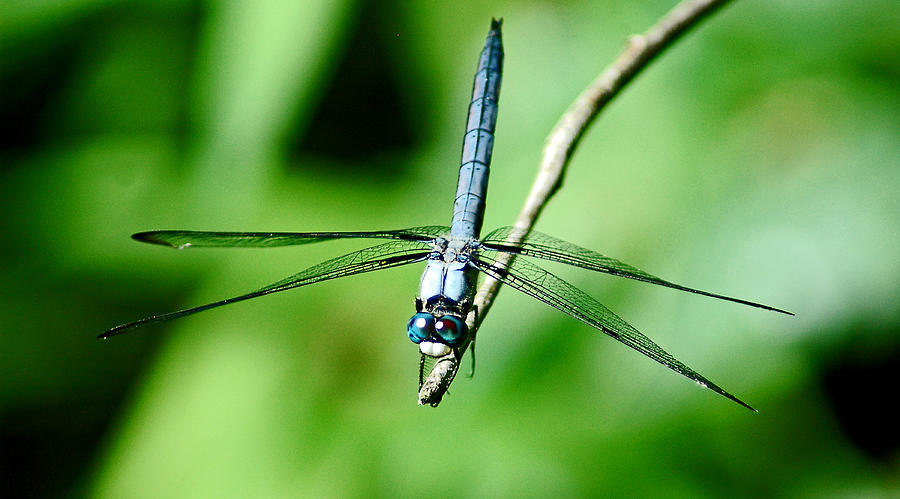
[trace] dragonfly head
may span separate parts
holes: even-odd
[[[454,315],[444,315],[439,317],[427,312],[418,312],[413,315],[408,324],[407,330],[410,340],[419,345],[420,353],[433,357],[441,357],[448,354],[454,349],[462,345],[468,339],[468,329],[464,320]]]

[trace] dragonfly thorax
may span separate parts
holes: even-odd
[[[474,298],[475,288],[477,281],[477,269],[473,266],[471,259],[475,252],[477,247],[470,238],[451,238],[437,238],[431,242],[433,250],[427,259],[427,263],[420,282],[419,301],[429,307],[438,304],[453,304],[451,308],[461,317],[465,317],[470,309]],[[441,313],[439,311],[427,310],[425,311]]]
[[[451,237],[447,238],[438,238],[431,242],[433,250],[429,256],[421,279],[419,296],[417,300],[417,312],[410,320],[407,330],[409,338],[419,345],[422,354],[434,357],[444,356],[467,341],[469,333],[464,320],[472,307],[477,279],[477,270],[471,263],[470,258],[475,250],[472,238]]]
[[[441,237],[435,239],[430,242],[433,252],[429,259],[436,259],[448,263],[458,262],[463,263],[467,263],[474,251],[476,251],[480,244],[479,242],[467,237],[459,237],[450,235],[448,238]]]

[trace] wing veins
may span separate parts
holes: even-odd
[[[112,328],[97,337],[102,339],[121,334],[138,327],[183,317],[214,308],[266,295],[331,279],[410,264],[426,258],[429,253],[424,243],[401,241],[393,241],[349,253],[315,265],[293,275],[249,293],[183,310],[149,317]]]
[[[328,240],[360,238],[390,239],[425,242],[440,236],[449,229],[442,226],[424,226],[397,230],[346,232],[231,232],[172,230],[160,230],[135,233],[131,237],[137,241],[180,249],[191,247],[255,247],[262,248],[309,244]]]
[[[471,260],[476,268],[493,278],[549,305],[599,330],[636,351],[680,374],[749,409],[756,411],[750,406],[678,360],[654,342],[600,303],[579,289],[551,273],[533,264],[517,259],[504,269],[496,265],[495,261],[483,259],[480,254]]]
[[[790,315],[795,315],[788,311],[763,304],[688,287],[667,281],[612,258],[543,233],[533,232],[523,243],[511,244],[504,242],[513,227],[504,227],[491,232],[481,243],[487,249],[548,260],[590,270],[658,285],[705,296]]]

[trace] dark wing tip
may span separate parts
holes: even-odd
[[[159,237],[160,234],[172,231],[146,231],[132,234],[131,238],[137,241],[145,243],[161,245],[164,246],[179,249],[189,246],[190,245],[178,246],[174,246],[171,242]]]
[[[731,301],[743,304],[770,311],[780,313],[791,316],[795,316],[796,315],[792,312],[771,306],[749,301],[731,298],[727,298]]]
[[[132,234],[131,238],[137,241],[142,242],[154,244],[162,244],[169,245],[155,238],[158,231],[145,231]]]
[[[753,407],[746,403],[736,397],[732,398],[728,397],[742,406],[754,412],[755,413],[759,413],[759,411]]]
[[[760,303],[701,290],[693,288],[690,288],[656,278],[659,280],[648,279],[638,276],[634,279],[657,284],[675,289],[736,303],[787,315],[794,316],[795,314],[789,311]],[[625,277],[631,277],[630,275],[624,274]],[[617,275],[615,272],[611,274]]]
[[[97,336],[97,339],[105,340],[110,338],[113,336],[119,335],[125,332],[133,327],[134,323],[129,323],[114,327],[108,330]]]
[[[676,289],[684,290],[698,294],[720,299],[765,310],[779,313],[791,316],[796,316],[793,312],[756,302],[726,296],[699,290],[695,290],[692,288],[677,287]]]
[[[736,403],[756,413],[760,412],[742,400],[721,388],[708,380],[699,380],[695,379],[691,376],[686,376],[688,377],[696,382],[702,387],[709,389],[718,394],[723,396]]]

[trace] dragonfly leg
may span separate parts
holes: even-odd
[[[466,375],[471,379],[474,375],[476,362],[475,351],[475,344],[477,329],[476,327],[472,329],[470,342],[471,358],[472,359],[470,372]],[[476,305],[470,313],[471,321],[466,321],[472,324],[478,324],[478,309]]]
[[[421,391],[422,387],[424,383],[424,378],[425,358],[425,354],[421,354],[419,365],[419,390]]]

